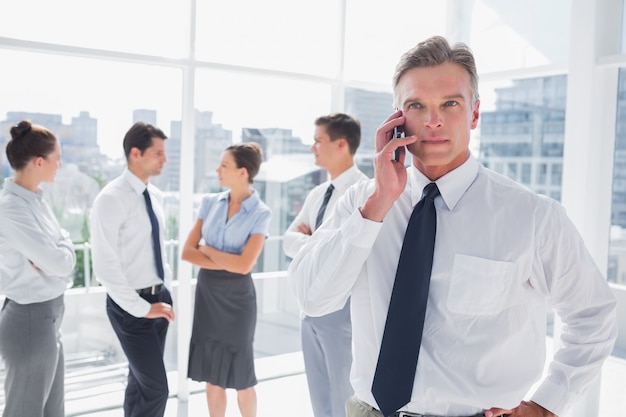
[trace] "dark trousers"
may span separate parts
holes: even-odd
[[[125,393],[124,412],[124,417],[163,417],[169,392],[163,357],[166,336],[169,322],[164,318],[154,319],[138,318],[131,315],[116,304],[111,298],[107,295],[107,314],[129,363],[128,381]],[[164,286],[160,293],[152,295],[141,295],[149,303],[162,302],[172,304],[171,294]]]

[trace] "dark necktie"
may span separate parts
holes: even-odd
[[[149,189],[145,189],[143,193],[145,199],[146,205],[152,228],[152,239],[153,249],[154,253],[157,272],[160,278],[164,280],[164,274],[162,258],[160,241],[159,230],[159,226],[158,221],[154,212],[148,190]]]
[[[335,187],[331,184],[330,184],[327,189],[323,200],[322,205],[321,205],[316,218],[316,222],[315,229],[319,228],[319,227],[323,221],[325,211],[327,207],[329,201],[332,195],[334,188]]]
[[[389,306],[385,327],[372,387],[372,393],[384,415],[388,417],[410,401],[421,342],[431,274],[436,228],[436,212],[433,199],[440,193],[435,183],[430,183],[425,188],[421,199],[416,205],[411,215],[404,238]]]

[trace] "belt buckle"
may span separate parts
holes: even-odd
[[[156,293],[156,285],[152,285],[151,288],[151,295],[155,295]]]
[[[422,416],[421,414],[409,412],[401,411],[399,411],[396,413],[397,417],[418,417]]]

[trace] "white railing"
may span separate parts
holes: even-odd
[[[100,285],[93,279],[91,263],[91,246],[90,242],[84,242],[82,243],[74,243],[75,251],[83,253],[83,261],[82,270],[84,277],[84,284],[85,292],[89,292],[91,287],[96,287]],[[174,239],[164,241],[167,261],[170,265],[173,265],[180,260],[178,257],[178,241]],[[283,236],[270,236],[266,241],[267,244],[282,242]],[[273,276],[276,274],[285,274],[285,271],[279,271],[275,272],[263,272],[254,274],[254,277],[263,277],[269,274]],[[173,270],[174,275],[173,280],[177,279],[175,267]],[[77,289],[82,287],[73,287]]]
[[[106,293],[104,287],[98,285],[91,274],[90,262],[90,244],[76,244],[76,250],[82,252],[85,261],[84,270],[86,286],[69,289],[65,296],[65,314],[62,324],[63,341],[66,360],[66,412],[70,417],[105,409],[120,407],[126,380],[127,363],[123,352],[106,316],[105,301]],[[294,356],[299,357],[300,347],[299,324],[299,311],[294,298],[286,283],[286,271],[252,273],[257,291],[258,317],[255,338],[255,354],[259,367],[258,377],[261,381],[304,371],[300,360],[293,361]],[[171,384],[171,396],[178,395],[179,391],[176,381],[178,377],[177,359],[180,353],[178,343],[188,343],[188,340],[181,341],[179,337],[180,326],[189,327],[190,323],[184,323],[177,317],[168,330],[164,359]],[[180,298],[178,280],[173,280],[171,289],[175,305]],[[173,260],[176,253],[176,242],[170,240],[167,244],[168,257]],[[4,393],[0,391],[0,415],[4,405]],[[4,370],[0,360],[0,387],[4,377]],[[115,402],[110,402],[111,392],[115,392]],[[195,289],[195,279],[191,279],[191,290]],[[191,385],[192,392],[197,391],[198,387]]]

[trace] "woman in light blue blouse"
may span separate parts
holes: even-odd
[[[182,252],[182,259],[201,267],[197,281],[192,334],[190,346],[188,376],[194,380],[206,382],[206,392],[210,417],[224,417],[227,403],[226,388],[236,389],[240,413],[244,417],[255,417],[257,404],[254,386],[257,382],[254,368],[253,341],[256,319],[256,293],[251,277],[251,272],[262,250],[268,231],[271,215],[270,209],[263,203],[251,185],[262,163],[261,148],[255,143],[244,143],[228,147],[223,154],[217,172],[221,186],[228,187],[229,191],[207,195],[202,201],[197,220],[187,239]]]
[[[53,213],[43,199],[39,185],[43,182],[52,182],[60,165],[61,150],[56,137],[44,127],[22,121],[10,129],[11,138],[6,147],[7,158],[15,173],[14,177],[6,179],[0,195],[0,292],[5,298],[0,315],[0,355],[4,361],[6,371],[4,416],[64,417],[64,362],[63,349],[60,338],[60,328],[64,310],[63,294],[69,283],[76,259],[72,243],[67,232],[61,228]]]

